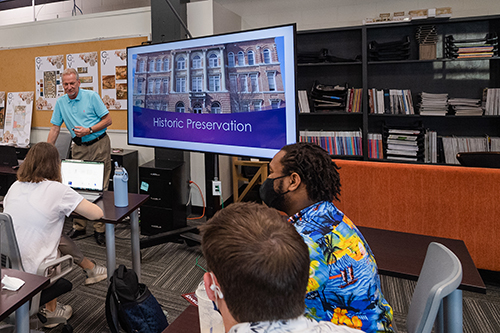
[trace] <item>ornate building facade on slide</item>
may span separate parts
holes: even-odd
[[[260,111],[285,107],[285,95],[276,45],[273,38],[235,43],[215,45],[208,47],[165,51],[138,55],[135,69],[136,73],[135,78],[134,105],[146,108],[174,112],[197,113],[226,113]]]

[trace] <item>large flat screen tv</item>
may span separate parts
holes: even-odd
[[[282,26],[150,45],[136,46],[127,48],[128,85],[127,89],[128,105],[128,144],[243,156],[271,158],[286,144],[295,143],[297,139],[296,119],[297,115],[295,76],[296,63],[295,50],[295,25]]]

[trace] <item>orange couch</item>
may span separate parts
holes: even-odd
[[[334,160],[340,168],[341,184],[341,202],[336,204],[356,225],[449,238],[460,239],[464,241],[477,267],[481,269],[500,271],[500,169],[474,168],[447,166],[423,165],[343,160]]]

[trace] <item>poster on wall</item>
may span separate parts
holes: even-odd
[[[2,144],[16,145],[21,146],[27,146],[30,141],[30,136],[32,116],[34,95],[33,91],[29,92],[11,92],[7,93],[4,131],[2,138]]]
[[[1,92],[0,90],[0,142],[2,141],[4,128],[5,112],[5,92]]]
[[[66,64],[67,68],[74,68],[78,73],[81,82],[80,87],[82,89],[92,90],[98,92],[98,52],[88,52],[90,53],[70,54],[66,54]]]
[[[104,103],[109,110],[127,110],[127,71],[126,58],[127,54],[126,49],[121,49],[119,50],[115,50],[101,51],[101,96]]]
[[[35,59],[36,73],[36,110],[52,110],[58,97],[64,95],[64,92],[61,79],[61,74],[64,68],[63,66],[64,62],[64,55],[55,55],[57,56],[37,57]]]

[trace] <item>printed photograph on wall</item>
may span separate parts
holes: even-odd
[[[4,125],[5,121],[5,92],[0,91],[0,142],[2,141]]]
[[[52,110],[58,97],[64,95],[64,90],[62,85],[61,74],[64,68],[64,55],[55,55],[57,56],[37,57],[35,59],[36,73],[36,87],[35,91],[36,105],[36,110]]]
[[[126,59],[127,53],[125,49],[115,50],[101,51],[101,96],[104,103],[109,110],[126,110],[127,106],[127,94],[126,90],[127,82],[127,70]]]
[[[21,146],[27,146],[30,142],[30,136],[32,117],[34,93],[33,91],[29,92],[10,92],[7,94],[4,132],[1,138],[2,144],[9,144]]]
[[[91,90],[98,92],[98,52],[87,52],[89,53],[71,54],[66,54],[66,64],[67,68],[74,68],[78,73],[80,80],[80,88],[84,89]]]

